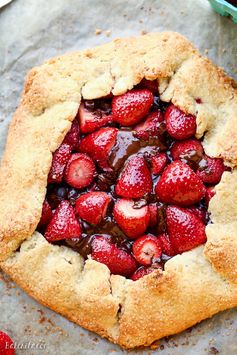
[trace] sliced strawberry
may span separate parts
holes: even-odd
[[[71,186],[79,189],[84,188],[92,183],[93,180],[95,175],[96,171],[95,165],[91,158],[85,154],[79,153],[74,153],[69,160],[65,169],[64,176],[66,182]]]
[[[14,344],[12,340],[7,334],[1,331],[0,332],[0,355],[15,355]]]
[[[209,205],[209,203],[211,199],[215,194],[215,190],[214,187],[208,187],[206,190],[205,199],[206,205]]]
[[[153,103],[153,96],[152,92],[146,89],[139,89],[141,90],[134,89],[122,95],[113,97],[112,102],[112,110],[113,120],[123,126],[131,126],[136,124],[147,114]]]
[[[79,146],[80,138],[80,133],[79,124],[77,120],[75,118],[74,121],[72,123],[70,131],[67,134],[64,139],[63,143],[65,143],[69,144],[72,148],[72,150],[77,150]]]
[[[149,212],[148,205],[140,208],[134,208],[134,201],[127,199],[121,199],[116,201],[113,212],[116,222],[124,232],[129,238],[133,239],[143,234],[146,230],[148,226],[150,217]]]
[[[109,169],[108,160],[109,154],[116,142],[117,135],[118,129],[110,127],[106,127],[100,129],[97,131],[86,136],[81,142],[80,147],[80,151],[89,155],[93,160],[98,162],[99,166],[103,169],[107,170]]]
[[[43,204],[41,217],[40,221],[38,225],[40,228],[45,226],[49,223],[53,216],[51,207],[50,206],[47,200],[45,199]]]
[[[45,238],[50,242],[52,242],[65,239],[78,238],[81,236],[81,228],[76,218],[73,207],[69,203],[68,201],[62,201],[56,210],[52,219],[48,225],[45,234]]]
[[[158,267],[148,266],[140,266],[132,275],[130,278],[131,279],[134,281],[136,281],[141,278],[149,274],[158,269]],[[160,268],[161,269],[162,269],[161,265]]]
[[[135,258],[138,262],[139,264],[144,265],[151,265],[155,260],[160,258],[162,253],[161,244],[159,240],[155,236],[151,235],[148,234],[141,237],[140,237],[134,241],[133,246],[133,253]]]
[[[193,115],[186,114],[177,107],[172,104],[170,104],[166,110],[165,113],[165,118],[167,130],[170,135],[174,138],[178,140],[182,140],[186,139],[195,135],[196,131],[196,119]]]
[[[203,153],[203,148],[201,142],[196,139],[187,139],[189,140],[179,141],[175,142],[172,146],[171,151],[172,158],[175,160],[182,159],[186,160],[193,159],[199,159],[202,157]]]
[[[147,193],[151,192],[152,188],[152,181],[150,172],[144,158],[140,156],[135,156],[130,158],[125,167],[122,171],[118,179],[115,189],[116,194],[123,197],[132,198],[137,198],[142,197]]]
[[[174,206],[168,206],[166,212],[166,220],[168,229],[169,237],[175,253],[182,253],[186,251],[190,250],[206,242],[205,225],[199,218],[192,213],[187,210],[186,209]]]
[[[181,206],[186,206],[194,204],[200,201],[205,195],[206,190],[204,185],[200,178],[196,175],[188,165],[178,160],[171,163],[165,170],[161,176],[155,188],[156,194],[160,201],[171,204],[177,204]]]
[[[63,177],[64,169],[71,155],[72,148],[71,145],[67,144],[68,143],[64,143],[54,152],[53,156],[51,168],[48,177],[48,183],[59,183],[61,182]]]
[[[201,178],[204,183],[212,184],[216,184],[220,182],[223,173],[227,168],[224,164],[222,159],[218,158],[212,158],[206,155],[205,158],[204,156],[205,162],[204,167],[199,168],[197,171],[197,175]]]
[[[152,203],[148,205],[150,217],[149,226],[151,227],[155,227],[157,224],[158,220],[158,216],[157,212],[158,212],[157,204],[156,203]]]
[[[206,209],[204,207],[200,207],[190,206],[185,209],[192,213],[196,215],[203,223],[206,223],[207,217]]]
[[[96,236],[92,244],[92,253],[91,255],[92,259],[104,264],[109,268],[112,274],[118,274],[124,276],[129,276],[137,269],[137,264],[135,260],[129,253],[125,251],[120,249],[109,241],[107,237],[101,236]]]
[[[88,223],[96,225],[100,223],[100,222],[105,216],[107,211],[108,205],[111,200],[111,198],[108,194],[104,192],[95,191],[93,192],[89,192],[82,195],[77,199],[75,207],[77,215]]]
[[[151,163],[151,171],[153,175],[157,175],[161,174],[168,162],[168,159],[166,154],[164,153],[160,153],[151,157],[150,161]]]
[[[139,84],[139,88],[144,88],[149,90],[154,93],[157,93],[158,91],[158,84],[157,80],[148,80],[144,78],[143,78],[141,82]]]
[[[174,256],[175,254],[174,250],[171,244],[169,237],[167,233],[162,233],[164,234],[161,234],[157,237],[160,242],[162,249],[162,251],[165,255],[170,256]]]
[[[112,122],[112,115],[107,114],[105,113],[101,110],[90,110],[86,108],[84,103],[82,102],[80,105],[78,115],[80,124],[80,128],[81,132],[85,134],[93,132],[102,127],[107,125]]]
[[[163,133],[164,129],[164,124],[163,126],[164,120],[163,115],[160,110],[156,110],[158,111],[152,112],[149,114],[144,122],[140,123],[134,128],[136,137],[143,140],[149,140],[149,138],[156,137],[160,136]]]

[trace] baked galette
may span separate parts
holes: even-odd
[[[42,303],[80,325],[101,335],[126,348],[147,345],[162,337],[177,333],[218,312],[237,305],[237,170],[237,94],[235,83],[209,61],[201,56],[185,38],[178,34],[167,32],[120,40],[92,49],[55,58],[32,70],[28,75],[20,104],[11,123],[0,172],[0,253],[1,267],[29,294]]]

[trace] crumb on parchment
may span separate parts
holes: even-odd
[[[95,30],[95,35],[100,35],[102,32],[102,30],[98,28]]]

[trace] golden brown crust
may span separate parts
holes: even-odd
[[[49,244],[37,231],[29,240],[23,242],[20,252],[16,253],[3,264],[3,268],[24,290],[43,304],[60,313],[76,323],[103,336],[120,345],[127,348],[150,344],[161,337],[177,333],[222,310],[236,306],[237,302],[237,285],[228,282],[213,270],[210,263],[204,258],[202,246],[191,251],[175,257],[166,263],[164,272],[157,271],[135,282],[126,279],[120,276],[110,275],[108,268],[104,265],[91,260],[87,260],[84,267],[82,259],[79,254],[67,248]]]
[[[110,274],[106,266],[91,260],[86,261],[85,266],[81,257],[70,249],[49,244],[38,232],[32,235],[39,221],[53,152],[61,143],[78,109],[81,96],[88,99],[104,96],[112,91],[116,95],[126,92],[143,79],[157,79],[162,99],[177,104],[182,110],[197,115],[198,137],[208,130],[204,143],[208,155],[223,157],[227,163],[234,166],[237,162],[237,145],[236,128],[237,96],[233,81],[206,59],[200,56],[188,41],[178,34],[168,32],[120,40],[89,50],[70,54],[52,59],[29,73],[20,105],[12,121],[0,172],[1,193],[0,198],[0,257],[2,268],[27,292],[41,302],[75,322],[127,348],[149,344],[160,337],[176,333],[220,311],[237,305],[236,264],[237,239],[236,210],[237,203],[236,172],[224,174],[221,182],[216,188],[217,193],[209,206],[214,224],[207,227],[208,241],[205,248],[201,247],[171,259],[166,265],[164,273],[158,271],[135,282]],[[20,252],[14,251],[21,245]]]

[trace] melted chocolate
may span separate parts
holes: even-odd
[[[117,136],[117,138],[116,143],[111,152],[109,158],[108,162],[111,168],[115,171],[116,171],[120,170],[123,166],[128,157],[138,152],[141,146],[140,141],[134,136],[132,131],[124,130],[119,130]]]
[[[85,100],[84,102],[85,108],[91,111],[100,117],[102,117],[102,114],[104,114],[108,115],[112,113],[111,103],[111,99],[109,98],[105,98],[103,99],[89,100]]]

